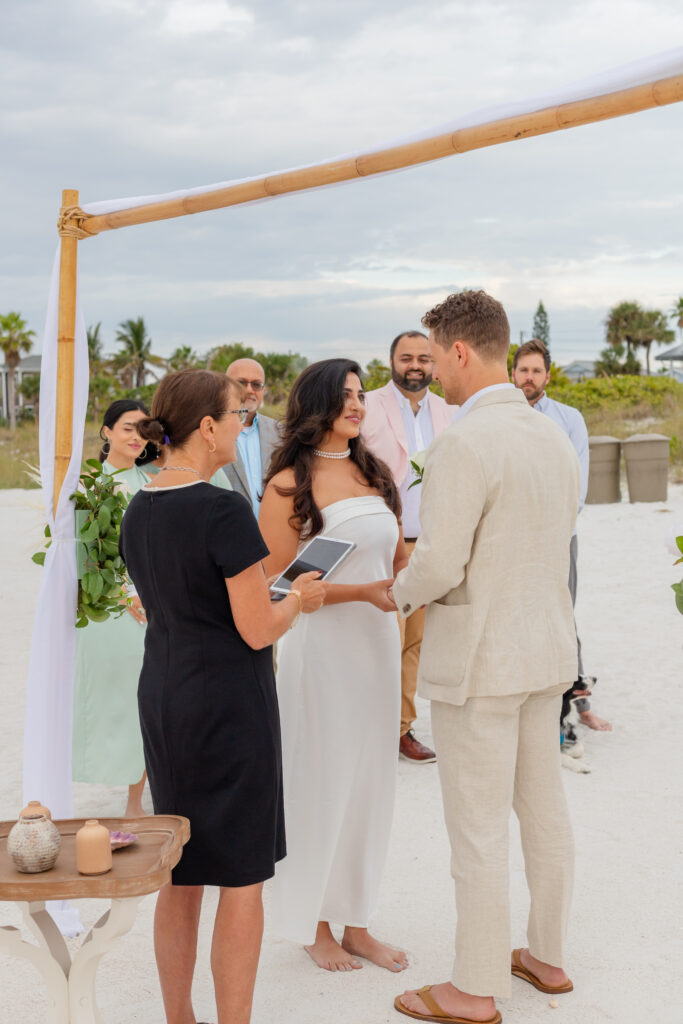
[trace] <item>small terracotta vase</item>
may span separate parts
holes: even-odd
[[[42,805],[40,801],[36,800],[30,800],[25,808],[21,810],[19,817],[43,815],[51,821],[51,812],[46,806]]]
[[[7,841],[7,850],[17,870],[26,873],[37,873],[49,870],[54,866],[61,846],[61,836],[56,826],[44,814],[20,817],[9,833]]]
[[[78,872],[85,875],[95,875],[104,874],[112,868],[112,855],[109,829],[99,824],[98,819],[88,819],[76,834],[76,859]]]

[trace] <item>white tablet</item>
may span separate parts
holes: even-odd
[[[271,590],[277,595],[285,595],[289,593],[292,582],[303,573],[316,570],[321,572],[321,579],[325,580],[331,575],[356,547],[355,543],[324,537],[315,537],[302,549],[296,557],[271,586]]]

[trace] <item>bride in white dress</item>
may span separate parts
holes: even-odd
[[[332,971],[359,969],[362,957],[395,972],[407,967],[406,954],[372,937],[366,926],[376,903],[391,829],[397,766],[396,750],[400,728],[400,645],[395,605],[387,593],[394,576],[408,562],[399,522],[400,501],[388,467],[368,451],[358,433],[365,413],[359,366],[348,359],[330,359],[311,365],[299,376],[291,392],[279,448],[274,453],[260,509],[259,524],[270,552],[265,571],[278,574],[295,556],[299,546],[314,534],[354,541],[357,546],[326,586],[326,599],[313,624],[306,616],[279,642],[277,683],[281,715],[287,856],[277,867],[272,896],[272,923],[276,932],[302,944],[319,966]],[[345,926],[340,943],[333,935],[331,923]]]

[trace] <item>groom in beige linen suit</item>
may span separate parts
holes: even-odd
[[[457,418],[429,447],[422,489],[422,532],[408,566],[398,574],[392,593],[402,616],[427,606],[417,692],[431,701],[432,721],[455,884],[457,919],[454,966],[451,981],[397,996],[396,1009],[415,1019],[499,1023],[494,997],[509,997],[511,972],[545,992],[568,992],[572,986],[564,971],[564,946],[573,879],[573,842],[561,777],[558,723],[562,691],[576,678],[577,664],[573,611],[568,587],[569,547],[579,504],[580,476],[578,459],[569,439],[555,423],[535,413],[507,376],[509,325],[502,305],[481,290],[451,295],[422,318],[429,331],[434,378],[440,380],[448,403],[462,406]],[[527,879],[531,898],[527,948],[511,952],[508,863],[509,817],[513,807],[519,820]]]

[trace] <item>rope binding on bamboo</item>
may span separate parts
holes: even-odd
[[[98,233],[95,231],[89,231],[85,225],[91,215],[85,213],[78,205],[61,208],[57,226],[58,232],[60,236],[72,237],[80,240],[86,238],[93,237]]]

